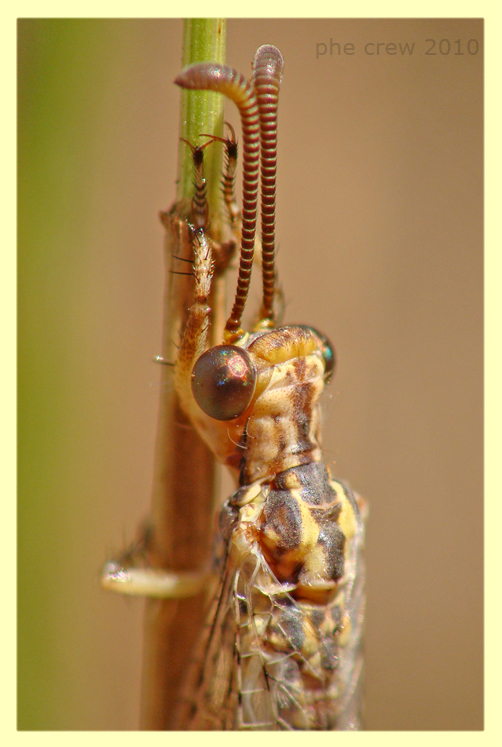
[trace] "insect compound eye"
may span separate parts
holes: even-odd
[[[325,382],[328,383],[333,375],[336,363],[335,349],[327,337],[318,333],[321,340],[323,344],[321,351],[325,364]]]
[[[313,332],[318,337],[321,342],[321,346],[320,350],[325,364],[325,383],[327,384],[331,378],[335,369],[336,361],[335,349],[327,337],[314,328],[306,325],[297,325],[304,329]]]
[[[249,354],[243,349],[233,345],[220,345],[212,348],[201,355],[194,366],[191,383],[193,395],[197,403],[204,413],[217,420],[225,421],[233,419],[243,414],[251,402],[256,387],[256,373]]]

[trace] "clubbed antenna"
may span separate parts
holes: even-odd
[[[275,289],[275,216],[277,160],[277,117],[279,92],[284,64],[282,53],[273,45],[263,45],[256,52],[253,63],[253,82],[258,102],[260,118],[261,178],[261,221],[263,297],[260,313],[260,321],[268,323],[264,326],[273,326],[274,316],[273,304]]]

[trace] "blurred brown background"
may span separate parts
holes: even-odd
[[[366,722],[368,730],[481,730],[483,660],[482,283],[483,21],[468,20],[229,20],[226,60],[246,74],[259,44],[276,43],[286,62],[280,109],[278,210],[279,270],[287,299],[286,322],[309,323],[326,333],[335,344],[340,364],[325,403],[325,456],[333,471],[369,499],[371,512],[367,535]],[[173,201],[176,166],[179,93],[172,81],[180,66],[182,22],[167,20],[24,20],[19,23],[19,394],[19,728],[24,729],[136,729],[138,721],[143,602],[106,594],[98,586],[101,563],[128,542],[148,510],[160,372],[151,361],[160,349],[163,282],[163,230],[156,215]],[[354,45],[354,55],[330,53],[330,41]],[[394,42],[397,54],[369,45]],[[231,104],[227,116],[237,122]]]

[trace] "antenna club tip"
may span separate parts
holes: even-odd
[[[259,66],[261,74],[265,73],[281,81],[284,67],[284,59],[279,49],[273,45],[266,44],[259,47],[255,55],[253,62],[253,71],[256,72]]]

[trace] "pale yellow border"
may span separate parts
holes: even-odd
[[[321,733],[309,738],[335,744],[348,740],[394,743],[420,744],[453,741],[457,745],[477,743],[500,744],[502,739],[502,650],[501,577],[502,481],[499,467],[502,453],[502,399],[500,394],[502,375],[501,333],[502,305],[502,239],[500,227],[501,203],[501,148],[502,32],[500,0],[440,0],[402,3],[392,2],[310,2],[305,6],[267,0],[248,2],[196,2],[184,0],[183,9],[190,16],[264,17],[437,18],[485,18],[486,104],[486,322],[486,371],[485,376],[486,406],[486,602],[485,606],[486,654],[485,732],[398,732],[346,734]],[[203,735],[123,732],[81,733],[55,732],[15,732],[16,690],[15,611],[15,453],[14,438],[15,414],[13,392],[15,385],[14,363],[15,359],[15,194],[15,89],[16,17],[173,17],[178,15],[181,4],[148,0],[142,2],[75,0],[70,2],[32,2],[6,3],[1,11],[2,100],[13,102],[10,112],[5,102],[2,123],[3,226],[7,238],[2,253],[1,293],[2,313],[2,423],[2,483],[8,485],[7,498],[2,503],[7,519],[2,533],[4,613],[1,617],[2,657],[1,723],[4,743],[33,741],[60,742],[127,745],[155,741],[159,744],[195,745],[202,739],[209,745],[229,744],[238,738],[234,733],[207,733]],[[279,735],[239,733],[239,744],[275,744],[279,741],[290,745],[306,738],[300,733]]]

